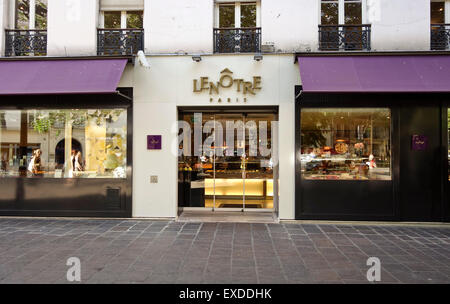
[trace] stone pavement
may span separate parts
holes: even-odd
[[[366,274],[369,267],[366,263],[368,257],[378,257],[381,261],[381,283],[450,283],[450,226],[429,227],[314,224],[184,223],[170,221],[73,219],[0,218],[0,283],[66,283],[67,262],[68,257],[78,257],[81,261],[81,271],[82,283],[367,283]]]

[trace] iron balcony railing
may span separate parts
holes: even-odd
[[[5,30],[5,57],[16,56],[46,56],[47,52],[47,30],[11,30],[7,29],[9,30]]]
[[[214,53],[261,53],[261,28],[257,27],[258,28],[214,28],[213,32],[214,34]]]
[[[371,50],[371,25],[365,24],[358,25],[319,25],[319,50],[325,51],[356,50]]]
[[[140,50],[144,50],[144,29],[133,29],[98,29],[97,54],[101,56],[106,55],[106,56],[117,55],[134,55]]]
[[[431,24],[431,40],[430,38],[431,44],[431,50],[446,50],[450,48],[450,24]]]

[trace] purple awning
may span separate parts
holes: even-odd
[[[315,57],[299,56],[298,59],[303,89],[306,92],[450,92],[450,56],[442,55],[420,55],[416,56],[321,56]]]
[[[11,61],[0,61],[0,95],[39,94],[78,94],[101,93],[111,93],[115,92],[128,59],[103,59],[69,60],[33,60]]]

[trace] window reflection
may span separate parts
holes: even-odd
[[[241,27],[256,27],[256,4],[246,4],[242,3],[241,6]]]
[[[345,8],[345,24],[354,25],[362,24],[362,5],[361,0],[346,0],[345,3],[344,10]]]
[[[0,136],[1,154],[0,177],[25,177],[70,178],[74,177],[91,178],[126,178],[127,114],[125,109],[68,109],[66,110],[26,110],[20,111],[0,110]]]
[[[442,2],[431,2],[431,24],[441,24],[445,23],[445,4],[442,0]]]
[[[30,0],[16,0],[15,5],[15,29],[26,30],[30,29]],[[34,18],[35,20],[34,29],[43,30],[47,28],[47,6],[48,0],[35,0],[35,13]]]
[[[390,109],[360,109],[354,108],[344,109],[322,108],[320,109],[302,109],[301,114],[301,170],[303,179],[336,180],[391,180],[390,120]]]
[[[339,24],[338,11],[338,1],[322,1],[321,6],[321,24],[324,25],[337,25]]]
[[[119,11],[111,11],[107,12],[104,12],[104,27],[108,29],[117,29],[121,28],[121,12]]]
[[[127,11],[127,28],[143,28],[143,11]]]
[[[219,8],[219,27],[222,28],[234,28],[235,26],[235,6],[233,5],[220,5]]]

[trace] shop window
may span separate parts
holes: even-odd
[[[66,110],[0,110],[0,143],[1,149],[0,178],[12,177],[45,178],[126,178],[127,138],[127,114],[126,109],[68,109]]]
[[[101,22],[100,27],[108,29],[127,29],[125,28],[142,29],[143,27],[143,11],[103,11],[101,15]]]
[[[15,29],[24,30],[32,30],[34,29],[39,30],[43,30],[47,28],[47,4],[48,0],[15,0]]]
[[[391,180],[391,175],[390,110],[382,108],[378,109],[336,108],[306,108],[301,110],[301,174],[303,179],[312,180]]]

